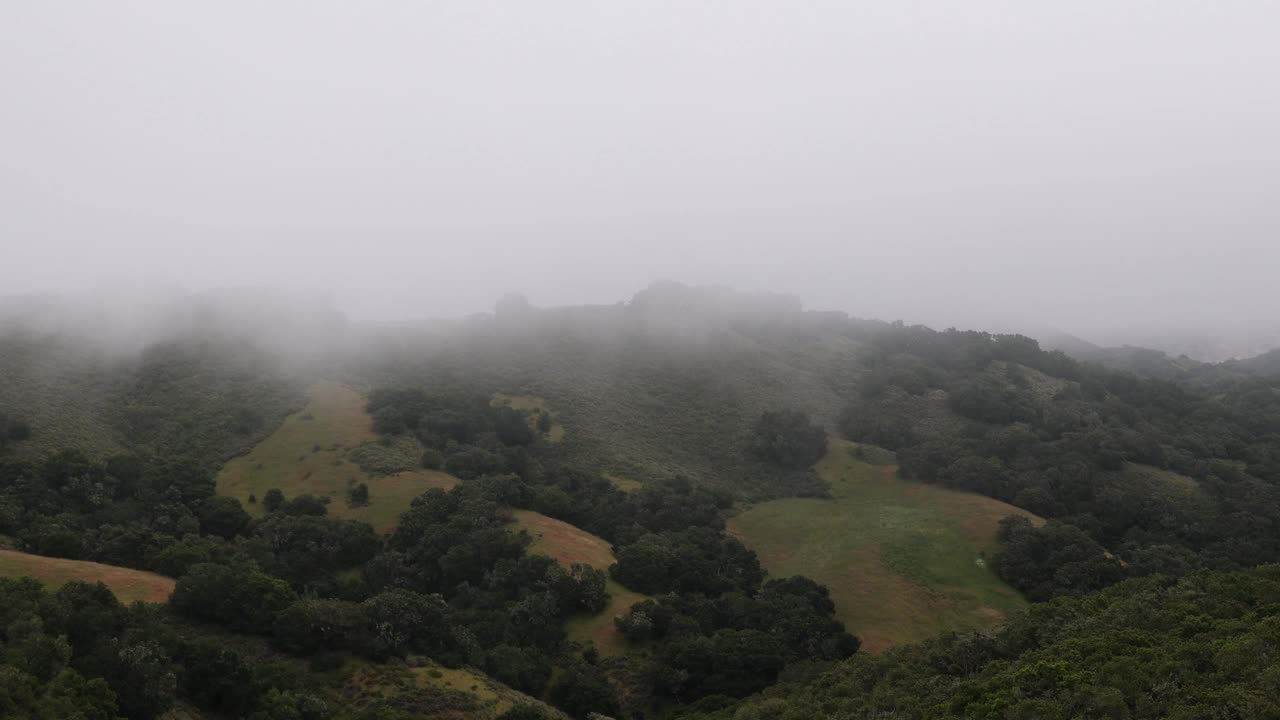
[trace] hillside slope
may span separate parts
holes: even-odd
[[[143,571],[92,562],[62,559],[29,554],[10,550],[0,550],[0,577],[34,577],[50,590],[54,590],[69,582],[104,583],[124,604],[138,601],[150,603],[165,603],[174,589],[175,582],[170,578]]]
[[[389,532],[414,498],[431,488],[450,488],[458,481],[450,475],[417,467],[421,451],[410,448],[407,455],[378,444],[363,397],[350,388],[327,380],[312,385],[307,392],[310,401],[301,411],[286,418],[280,427],[247,453],[227,463],[217,477],[217,492],[237,498],[252,515],[265,514],[261,501],[270,488],[280,489],[288,498],[307,493],[329,499],[328,515],[367,522],[380,532]],[[392,459],[384,472],[372,472],[361,465],[366,455]],[[368,501],[362,504],[351,502],[347,493],[362,483],[368,488]]]
[[[113,354],[74,338],[0,332],[0,414],[26,421],[32,427],[32,438],[16,447],[21,454],[35,458],[57,450],[76,449],[98,458],[126,451],[190,457],[213,466],[251,447],[302,401],[298,374],[278,357],[240,340],[191,338],[148,346],[132,355]]]
[[[607,571],[616,561],[612,548],[607,541],[562,521],[531,511],[519,510],[514,513],[517,525],[533,538],[527,552],[551,557],[567,567],[575,563],[587,564],[597,569]],[[649,596],[630,591],[611,578],[605,584],[611,600],[602,612],[593,615],[580,615],[569,620],[567,626],[570,640],[589,642],[604,656],[619,655],[626,651],[626,642],[615,626],[614,618],[625,614],[634,605],[644,600]]]
[[[1030,515],[991,498],[898,479],[892,465],[873,466],[854,457],[855,445],[834,439],[816,470],[833,487],[831,500],[798,498],[774,500],[756,505],[729,520],[729,532],[758,554],[764,567],[774,576],[806,575],[829,587],[839,616],[870,652],[934,636],[942,631],[985,629],[1002,623],[1006,616],[1026,606],[1025,601],[986,567],[986,559],[997,550],[996,533],[998,521],[1009,515]]]
[[[640,482],[677,475],[756,498],[823,494],[823,487],[809,473],[765,466],[742,453],[752,424],[763,411],[786,408],[804,411],[819,423],[832,429],[863,368],[858,359],[861,345],[839,326],[845,316],[794,312],[789,304],[783,316],[758,316],[724,307],[740,298],[703,298],[704,289],[660,286],[639,293],[629,305],[534,310],[515,325],[500,318],[477,318],[441,332],[369,340],[370,349],[354,372],[385,385],[423,386],[443,393],[463,388],[478,394],[502,393],[540,397],[553,407],[566,435],[556,448],[562,457]]]

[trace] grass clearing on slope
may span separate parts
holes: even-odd
[[[833,500],[794,498],[761,503],[730,519],[729,531],[754,550],[773,577],[803,574],[829,587],[839,615],[868,651],[877,652],[889,647],[934,636],[942,631],[988,628],[1027,604],[1017,592],[1000,581],[986,566],[985,558],[997,549],[997,522],[1011,513],[1034,517],[1014,507],[986,497],[898,479],[894,466],[872,466],[855,458],[853,443],[832,439],[825,457],[814,468],[830,484]]]
[[[610,544],[603,539],[569,524],[532,511],[518,510],[514,513],[516,524],[534,539],[528,550],[531,554],[541,554],[553,558],[566,567],[574,563],[583,563],[605,571],[616,561]],[[626,641],[616,629],[613,618],[624,614],[635,604],[648,598],[648,596],[630,591],[611,579],[605,585],[611,600],[603,611],[594,615],[581,615],[571,618],[567,624],[569,639],[580,642],[591,642],[603,656],[623,655],[627,648]]]
[[[415,497],[433,487],[448,489],[457,484],[457,479],[445,473],[418,469],[383,475],[371,475],[348,456],[351,450],[377,440],[362,396],[347,386],[331,382],[318,382],[308,390],[310,401],[301,412],[289,416],[279,428],[248,453],[229,462],[217,476],[218,493],[238,498],[251,515],[264,514],[261,501],[267,490],[278,487],[287,497],[308,494],[331,497],[329,512],[331,516],[368,522],[379,532],[389,532]],[[351,506],[347,499],[348,488],[363,482],[369,487],[370,502],[363,506]],[[249,495],[256,496],[258,503],[249,503]]]
[[[528,553],[545,555],[556,560],[566,567],[576,563],[583,563],[602,570],[607,570],[615,561],[610,543],[601,538],[562,521],[529,510],[515,510],[514,515],[517,526],[529,533],[533,540],[528,549]]]
[[[545,413],[549,415],[552,423],[550,428],[544,437],[551,442],[558,442],[564,439],[565,431],[559,420],[558,413],[552,410],[543,398],[533,396],[496,393],[491,402],[494,406],[506,405],[516,410],[528,413],[528,420],[530,425],[537,433],[541,432],[537,426],[537,421],[540,414]]]
[[[629,590],[609,578],[606,584],[606,589],[610,596],[610,601],[603,611],[595,615],[581,615],[570,618],[566,625],[567,633],[570,640],[583,643],[591,642],[602,656],[609,657],[625,654],[628,649],[627,640],[617,631],[614,618],[624,615],[637,603],[647,600],[649,596]]]
[[[532,704],[538,706],[550,717],[562,717],[559,712],[535,699],[505,686],[480,672],[467,668],[449,668],[432,663],[413,667],[374,664],[361,660],[353,660],[341,673],[346,676],[336,692],[341,698],[336,718],[364,717],[367,712],[377,712],[376,708],[391,708],[408,713],[413,717],[437,717],[482,720],[492,720],[518,704]]]
[[[91,562],[47,557],[8,550],[0,550],[0,577],[34,577],[50,590],[54,590],[69,582],[77,581],[93,583],[102,582],[125,604],[139,601],[153,603],[166,603],[173,590],[176,581],[163,576],[143,571]]]

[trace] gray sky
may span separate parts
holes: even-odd
[[[1280,4],[1223,0],[939,2],[478,2],[128,2],[8,0],[0,12],[0,291],[19,292],[165,282],[196,288],[248,284],[327,289],[355,317],[404,318],[487,310],[502,291],[524,290],[536,304],[614,302],[658,278],[797,293],[808,306],[946,325],[1054,324],[1070,329],[1132,324],[1272,324],[1280,240]]]

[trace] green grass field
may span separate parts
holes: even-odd
[[[574,526],[532,511],[519,510],[514,513],[516,525],[529,533],[533,540],[529,548],[530,554],[541,554],[553,558],[566,567],[574,563],[584,563],[604,571],[616,561],[610,544],[603,539]],[[634,604],[645,600],[648,596],[630,591],[610,578],[605,586],[611,598],[608,606],[600,613],[593,615],[580,615],[570,619],[566,627],[571,640],[592,643],[603,656],[621,655],[627,649],[625,640],[617,631],[612,618],[626,613]]]
[[[33,555],[10,550],[0,550],[0,577],[32,577],[38,580],[48,589],[55,590],[68,582],[77,581],[93,583],[102,581],[124,604],[139,601],[151,603],[166,603],[175,585],[174,580],[153,573],[91,562],[71,560]]]
[[[840,617],[870,652],[930,637],[944,631],[978,629],[997,625],[1006,615],[1027,605],[1024,599],[987,569],[985,558],[995,551],[998,520],[1012,514],[1031,515],[1014,507],[986,497],[898,479],[894,466],[872,466],[853,457],[854,444],[832,439],[826,456],[814,469],[831,484],[832,500],[795,498],[763,502],[730,519],[729,531],[756,552],[772,576],[806,575],[830,587]]]
[[[433,487],[450,488],[457,484],[457,479],[445,473],[418,469],[383,475],[371,475],[349,458],[351,450],[376,440],[363,397],[349,387],[331,382],[319,382],[308,389],[309,402],[302,411],[286,418],[281,427],[244,455],[226,464],[217,478],[218,493],[238,498],[251,514],[264,514],[260,501],[269,489],[278,488],[288,497],[305,494],[330,497],[329,514],[335,517],[355,519],[369,523],[379,532],[390,532],[413,498]],[[362,482],[368,485],[371,500],[365,506],[351,506],[347,499],[348,488]],[[249,495],[255,495],[259,502],[250,504]]]

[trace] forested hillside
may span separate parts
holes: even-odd
[[[22,421],[29,430],[30,440],[14,450],[30,458],[69,448],[102,457],[123,451],[185,456],[215,467],[231,457],[247,450],[303,402],[302,390],[318,364],[331,360],[332,352],[302,358],[301,351],[317,349],[315,342],[289,349],[283,341],[309,326],[308,315],[291,318],[280,302],[257,302],[257,313],[242,306],[253,298],[241,298],[234,302],[214,297],[198,296],[173,303],[143,326],[137,317],[131,323],[53,304],[37,312],[24,302],[15,309],[0,303],[0,413]]]
[[[259,720],[573,715],[779,717],[792,710],[857,717],[1194,717],[1217,701],[1267,717],[1271,678],[1238,658],[1268,654],[1273,570],[1253,568],[1280,560],[1280,379],[1242,366],[1206,366],[1160,380],[1084,363],[1019,336],[922,328],[802,310],[795,299],[660,283],[620,305],[540,310],[510,296],[491,314],[454,323],[361,327],[306,343],[302,358],[256,332],[176,333],[120,355],[60,334],[17,332],[0,337],[0,531],[18,551],[158,573],[176,581],[169,606],[126,609],[94,587],[71,584],[52,593],[15,581],[3,586],[17,610],[0,634],[18,713],[51,718],[83,697],[85,718],[157,718],[172,707]],[[111,633],[89,640],[75,618],[90,611],[110,620]],[[1140,673],[1121,672],[1120,660],[1146,664]]]

